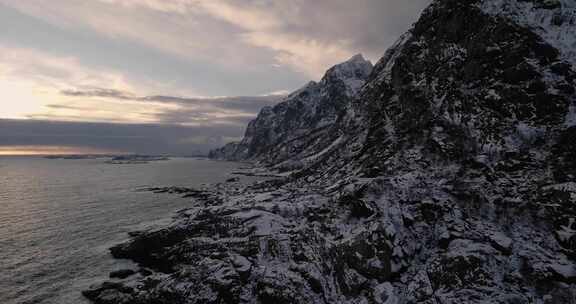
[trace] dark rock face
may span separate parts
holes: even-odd
[[[124,279],[136,273],[134,270],[128,269],[124,269],[120,270],[114,271],[110,273],[110,278],[115,278]]]
[[[208,157],[211,159],[237,161],[243,160],[242,152],[243,148],[239,142],[231,142],[220,148],[216,149],[210,151]]]
[[[531,0],[533,1],[527,0],[521,0],[521,2],[533,2],[536,8],[551,9],[555,9],[560,8],[562,7],[562,3],[560,1],[554,0]]]
[[[576,127],[571,127],[561,133],[559,140],[553,149],[554,154],[553,155],[557,162],[554,165],[554,173],[557,179],[566,182],[574,181],[576,178]]]
[[[83,291],[82,294],[87,298],[91,300],[106,304],[123,304],[132,303],[132,296],[134,293],[134,289],[130,287],[125,286],[120,283],[108,282],[104,282],[99,287],[89,290]]]
[[[303,169],[284,179],[243,188],[222,186],[195,198],[196,205],[180,214],[175,224],[159,230],[145,232],[112,249],[115,256],[132,259],[156,272],[146,277],[133,276],[121,284],[96,286],[85,294],[97,303],[537,303],[573,304],[576,294],[576,135],[575,54],[569,46],[576,24],[569,15],[576,6],[572,1],[462,0],[437,0],[427,9],[411,31],[402,37],[374,68],[360,92],[328,128],[310,131],[298,138],[300,143],[311,142]],[[277,157],[256,149],[254,154],[272,164],[300,161],[297,153]],[[277,113],[283,122],[292,121],[287,104]],[[277,147],[288,147],[293,135],[287,135]],[[262,147],[282,136],[265,137]]]
[[[380,154],[385,158],[399,150],[406,150],[418,146],[424,149],[423,154],[448,159],[460,159],[479,154],[501,153],[508,150],[517,150],[536,141],[564,122],[573,96],[550,89],[562,85],[573,86],[572,77],[554,77],[550,71],[551,64],[558,60],[558,51],[544,42],[535,34],[529,30],[507,22],[495,22],[480,10],[465,1],[446,2],[443,9],[428,9],[400,49],[395,50],[394,61],[388,70],[378,74],[386,78],[370,82],[375,90],[365,90],[359,100],[363,103],[358,105],[367,123],[368,131],[363,153],[367,162],[381,163],[382,159],[373,156]],[[384,60],[376,68],[377,72],[392,63]]]

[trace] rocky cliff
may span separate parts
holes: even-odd
[[[285,179],[265,182],[253,186],[225,185],[197,195],[193,207],[180,213],[174,225],[138,234],[132,241],[114,247],[111,253],[120,258],[130,258],[155,271],[95,287],[85,294],[97,303],[544,303],[575,303],[576,297],[576,83],[575,58],[576,2],[567,0],[435,0],[418,21],[376,65],[361,90],[310,152],[304,167]]]
[[[210,153],[211,158],[231,160],[245,160],[258,161],[264,164],[270,165],[274,164],[278,165],[288,160],[284,166],[292,167],[302,159],[306,158],[311,151],[323,149],[313,143],[327,143],[325,138],[320,142],[320,138],[330,133],[328,132],[364,84],[372,69],[372,64],[360,55],[356,55],[347,61],[337,65],[328,70],[320,82],[311,82],[302,88],[292,93],[276,106],[263,108],[257,117],[249,123],[243,140],[238,143],[231,143],[220,149],[215,150]]]

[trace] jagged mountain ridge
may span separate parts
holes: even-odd
[[[523,13],[528,1],[462,1],[459,5],[450,1],[438,1],[425,11],[422,18],[376,66],[367,86],[353,104],[341,128],[349,131],[345,138],[354,138],[354,143],[341,139],[342,146],[354,147],[348,152],[358,158],[366,157],[364,168],[371,167],[370,160],[377,167],[382,158],[377,157],[393,147],[387,140],[398,139],[397,132],[403,132],[402,141],[408,135],[414,140],[426,138],[436,142],[436,148],[429,147],[428,155],[444,154],[444,158],[460,158],[475,154],[501,154],[507,151],[517,153],[523,144],[530,146],[534,136],[550,136],[570,125],[574,112],[574,57],[555,47],[566,43],[562,35],[549,43],[544,39],[545,25],[539,22],[550,22],[549,26],[559,22],[553,18],[536,18],[538,22],[529,28],[522,26],[526,21],[508,17],[511,3],[524,3],[519,9]],[[553,1],[546,6],[536,6],[538,16],[567,16],[562,6],[562,12],[550,13],[552,3],[565,3]],[[570,16],[564,28],[574,29],[574,19]],[[488,19],[496,10],[503,13]],[[351,156],[341,157],[338,157],[347,162]],[[452,145],[445,147],[440,140]],[[460,142],[466,138],[473,142]],[[363,153],[356,153],[356,149],[362,149]],[[493,7],[500,2],[501,8]],[[447,12],[448,7],[457,7]],[[501,21],[493,24],[494,19]]]
[[[400,40],[375,67],[371,77],[348,113],[342,128],[346,130],[331,151],[323,159],[300,175],[321,185],[337,188],[364,201],[378,201],[378,210],[388,214],[382,222],[399,227],[393,211],[432,203],[442,215],[444,232],[439,235],[416,234],[408,230],[388,236],[395,238],[401,235],[404,243],[417,242],[423,238],[449,248],[447,252],[431,258],[421,267],[429,272],[407,270],[406,275],[431,280],[430,272],[447,271],[430,267],[454,265],[489,276],[491,280],[456,286],[439,278],[423,284],[436,288],[461,288],[470,298],[455,297],[460,303],[487,296],[471,290],[505,282],[495,279],[506,274],[469,260],[473,256],[508,269],[519,260],[524,288],[534,282],[552,294],[541,303],[570,303],[574,286],[564,285],[575,282],[576,198],[574,156],[576,85],[574,46],[574,1],[511,1],[435,1],[425,12],[415,27]],[[453,241],[468,242],[467,246],[478,246],[490,238],[487,226],[517,245],[511,259],[504,263],[488,251],[460,250],[456,255],[450,246]],[[414,261],[403,261],[408,251],[391,260],[402,268]],[[502,217],[514,217],[520,228],[514,227]],[[535,247],[530,237],[547,239]],[[462,233],[462,223],[468,226],[468,233]],[[449,279],[462,280],[463,276],[455,275]],[[548,250],[548,259],[539,255]],[[497,292],[504,294],[502,284]],[[531,231],[530,224],[539,227]]]
[[[266,164],[276,164],[290,159],[293,163],[297,156],[306,157],[305,149],[313,146],[318,149],[321,148],[310,144],[316,139],[327,134],[329,129],[337,120],[351,100],[364,84],[372,69],[372,64],[360,55],[355,55],[347,61],[337,65],[328,70],[320,82],[311,82],[302,88],[292,93],[276,106],[263,108],[256,119],[249,123],[243,140],[238,143],[232,143],[220,149],[215,150],[210,153],[211,158],[231,160],[246,160],[259,161]],[[305,141],[298,140],[306,137]]]
[[[176,225],[146,233],[113,249],[114,256],[136,260],[159,271],[147,279],[137,278],[120,286],[102,286],[91,291],[98,304],[101,294],[120,300],[111,303],[436,303],[573,303],[576,296],[576,171],[575,63],[564,34],[573,32],[572,0],[513,0],[477,1],[435,0],[409,32],[375,66],[364,87],[329,131],[331,137],[323,137],[311,163],[284,181],[274,181],[238,191],[225,190],[182,213]],[[158,282],[151,287],[129,290],[130,286],[148,286],[150,279]]]

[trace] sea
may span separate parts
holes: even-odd
[[[191,200],[174,195],[137,191],[143,187],[166,186],[200,187],[206,184],[222,182],[245,164],[190,158],[176,158],[144,164],[107,164],[104,159],[48,159],[40,157],[0,157],[0,303],[5,304],[67,304],[90,303],[81,296],[81,291],[96,283],[106,280],[110,271],[134,267],[130,261],[113,259],[109,253],[109,247],[127,240],[129,232],[167,223],[175,211],[190,206]],[[255,181],[256,177],[242,177],[242,182],[249,183]]]

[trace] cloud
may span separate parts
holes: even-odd
[[[18,10],[23,13],[45,21],[58,27],[70,29],[82,29],[86,31],[95,31],[111,39],[118,40],[128,40],[139,44],[144,47],[158,49],[168,54],[198,62],[209,62],[227,70],[243,69],[249,71],[259,68],[255,64],[262,65],[271,64],[272,60],[265,60],[271,56],[261,51],[247,50],[235,36],[238,29],[222,21],[209,16],[198,10],[186,10],[184,14],[177,9],[179,1],[170,1],[166,4],[153,1],[90,1],[62,0],[54,1],[40,0],[18,1],[0,0],[0,2]]]
[[[251,32],[242,36],[243,40],[252,45],[271,49],[277,51],[275,58],[276,62],[282,66],[288,66],[297,71],[318,79],[326,70],[326,68],[343,59],[351,57],[353,53],[347,41],[333,42],[327,43],[312,39],[307,39],[296,35],[268,33],[266,32]]]
[[[183,155],[206,152],[210,149],[222,145],[232,138],[238,138],[244,131],[236,126],[222,125],[215,124],[210,126],[189,126],[158,124],[126,124],[46,121],[36,120],[12,120],[0,119],[0,150],[7,151],[21,150],[42,151],[56,147],[64,151],[76,151],[80,152],[89,151],[110,151],[136,153],[147,153],[160,154],[165,153]]]
[[[96,98],[100,97],[134,101],[160,103],[176,105],[183,107],[188,107],[205,108],[229,110],[237,110],[254,114],[264,107],[277,102],[290,92],[283,90],[260,96],[243,96],[221,97],[182,97],[157,95],[147,96],[139,96],[133,93],[114,89],[96,88],[88,90],[64,90],[60,92],[62,95],[72,97],[79,97]]]
[[[201,11],[213,17],[227,22],[243,30],[239,36],[242,41],[250,45],[275,51],[274,58],[279,64],[290,67],[311,77],[317,78],[329,67],[359,52],[363,52],[373,60],[377,60],[388,46],[415,20],[418,14],[430,1],[426,0],[403,2],[391,0],[321,0],[307,1],[303,0],[277,1],[245,0],[240,1],[228,0],[215,0],[145,1],[129,0],[133,5],[138,4],[149,8],[177,12],[181,14]]]
[[[121,99],[132,100],[137,100],[138,98],[131,94],[121,90],[113,89],[97,88],[93,88],[89,90],[74,90],[68,89],[60,91],[61,94],[65,96],[78,97],[100,97]]]
[[[260,67],[278,65],[289,68],[310,78],[318,78],[325,69],[357,53],[363,53],[374,62],[385,50],[416,18],[418,14],[430,1],[426,0],[403,1],[387,0],[236,0],[101,0],[88,2],[71,0],[36,0],[18,1],[0,0],[0,2],[18,9],[25,13],[61,26],[75,28],[82,26],[116,39],[129,39],[184,58],[211,62],[232,69],[256,70]]]
[[[101,66],[94,66],[83,64],[77,56],[63,56],[55,55],[45,51],[34,49],[3,45],[0,42],[0,80],[4,82],[20,83],[37,87],[47,90],[63,91],[82,90],[87,90],[94,88],[107,87],[110,92],[117,91],[138,91],[144,93],[149,93],[167,91],[178,91],[161,83],[139,79],[131,79],[125,72]]]
[[[148,82],[141,82],[131,79],[121,72],[104,68],[84,65],[77,58],[56,56],[37,50],[0,46],[0,93],[5,101],[0,118],[21,118],[49,120],[129,123],[158,123],[196,125],[231,124],[235,125],[244,124],[256,115],[260,108],[277,102],[282,96],[274,95],[247,97],[215,97],[211,98],[156,95],[152,93],[172,92],[172,89],[165,89],[165,85]]]
[[[0,117],[9,118],[24,118],[29,114],[41,112],[46,109],[45,105],[58,102],[61,90],[66,90],[76,87],[88,87],[105,85],[118,90],[132,90],[140,87],[130,84],[122,73],[106,69],[84,66],[74,57],[53,56],[49,54],[35,50],[23,48],[8,47],[0,45],[0,91],[3,101]]]
[[[283,20],[279,18],[272,12],[268,10],[266,6],[255,6],[247,0],[243,4],[238,2],[234,3],[220,0],[212,0],[208,1],[204,0],[193,0],[189,3],[197,6],[212,16],[233,24],[243,29],[255,31],[280,28],[283,24]]]
[[[82,98],[84,106],[88,104],[86,108],[73,103],[48,105],[51,108],[61,110],[73,110],[91,113],[90,100],[97,100],[101,103],[102,99],[113,100],[117,103],[123,104],[127,103],[134,104],[140,103],[140,108],[155,105],[161,107],[161,111],[148,114],[148,121],[159,123],[190,125],[202,125],[209,126],[213,124],[228,124],[242,126],[255,117],[261,108],[274,104],[282,99],[283,95],[275,94],[260,96],[216,97],[208,98],[197,97],[193,98],[156,95],[150,96],[139,96],[134,93],[111,89],[95,88],[87,91],[73,90],[62,90],[61,95],[71,98]],[[35,118],[49,119],[49,115]],[[53,120],[63,118],[52,115]]]
[[[0,45],[0,76],[4,80],[15,80],[20,81],[25,80],[42,86],[63,89],[72,87],[72,85],[89,87],[107,85],[108,87],[122,89],[132,89],[132,87],[121,73],[104,68],[89,67],[82,65],[76,57],[70,56],[54,56],[48,53],[32,49],[6,46]]]
[[[58,146],[48,145],[36,146],[32,145],[24,146],[20,145],[8,146],[0,146],[0,155],[36,155],[40,154],[45,155],[53,155],[76,154],[125,154],[130,153],[126,151],[112,150],[105,150],[97,148],[92,148],[77,146]]]

